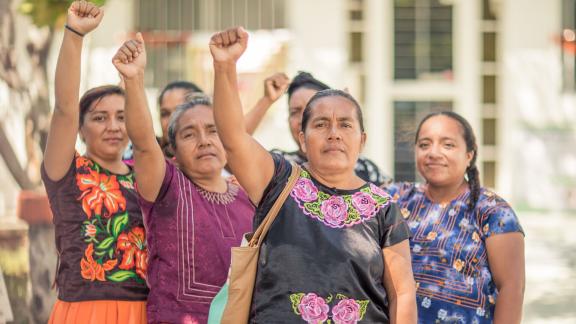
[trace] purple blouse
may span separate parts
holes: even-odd
[[[228,192],[220,194],[206,191],[193,183],[175,166],[167,161],[165,176],[158,196],[155,202],[149,202],[140,197],[140,203],[144,217],[148,235],[149,260],[147,281],[151,291],[148,297],[147,312],[149,323],[165,322],[176,323],[206,323],[210,305],[212,300],[226,280],[230,263],[231,247],[239,245],[243,234],[251,230],[254,208],[245,192],[236,184],[228,180]]]

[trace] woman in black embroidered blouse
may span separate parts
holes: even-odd
[[[388,195],[375,185],[367,183],[355,174],[354,167],[366,139],[359,104],[349,94],[336,90],[326,90],[318,93],[309,101],[303,115],[302,130],[299,134],[300,145],[308,157],[296,185],[283,205],[261,248],[250,316],[250,323],[397,323],[416,323],[415,286],[411,271],[408,241],[409,231]],[[214,113],[220,136],[228,155],[229,166],[254,203],[258,206],[254,226],[258,226],[284,187],[291,169],[289,162],[280,155],[269,153],[245,132],[237,85],[236,62],[246,49],[248,34],[241,27],[215,34],[209,42],[215,69]]]

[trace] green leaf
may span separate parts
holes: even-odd
[[[362,301],[357,300],[356,301],[360,306],[359,312],[359,316],[360,320],[362,320],[365,314],[367,309],[367,305],[369,304],[369,300],[360,300]]]
[[[108,254],[110,259],[111,259],[113,258],[114,250],[115,249],[109,249]]]
[[[339,293],[336,295],[336,299],[348,299],[348,297],[342,294]]]
[[[112,273],[112,274],[107,276],[107,279],[116,282],[122,282],[127,280],[131,278],[136,278],[137,274],[132,271],[128,271],[123,270]]]
[[[118,237],[118,236],[122,231],[124,229],[128,222],[128,214],[126,211],[125,213],[115,217],[112,221],[112,234],[114,237]]]
[[[293,310],[296,315],[301,315],[298,309],[298,307],[301,301],[305,294],[303,293],[298,293],[296,294],[292,294],[291,293],[290,298],[292,305]]]
[[[106,252],[106,251],[97,251],[94,253],[98,256],[102,256],[107,253]]]
[[[106,250],[115,242],[115,238],[113,237],[109,237],[105,239],[99,244],[98,243],[97,249],[102,250]]]
[[[326,299],[326,303],[328,304],[333,300],[333,296],[331,293]]]

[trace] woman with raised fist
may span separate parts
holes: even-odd
[[[136,194],[133,170],[121,160],[128,141],[124,120],[124,91],[116,86],[102,86],[88,90],[79,100],[79,92],[83,38],[98,26],[104,16],[102,9],[87,1],[75,1],[69,7],[63,40],[56,68],[55,85],[55,106],[42,168],[42,175],[54,217],[56,244],[59,259],[56,278],[58,289],[58,299],[53,308],[49,323],[112,323],[133,324],[146,323],[145,305],[148,292],[146,281],[148,251],[144,225]],[[74,150],[78,134],[86,146],[86,153],[82,156]]]
[[[308,158],[293,189],[282,206],[261,247],[249,321],[253,323],[416,323],[415,287],[411,269],[408,240],[409,230],[389,196],[378,187],[361,179],[354,170],[359,154],[366,140],[360,106],[354,98],[345,92],[337,90],[325,90],[316,93],[306,104],[298,137],[300,146]],[[229,167],[257,208],[254,222],[257,227],[285,186],[291,171],[291,165],[282,155],[269,153],[245,131],[237,82],[236,63],[247,47],[248,33],[240,27],[224,31],[211,36],[210,47],[215,69],[214,110],[216,125],[228,157]]]

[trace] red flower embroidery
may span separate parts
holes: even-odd
[[[76,160],[76,169],[80,169],[84,167],[92,168],[93,164],[92,160],[88,159],[88,158],[77,155]]]
[[[92,216],[92,210],[97,215],[101,215],[107,218],[119,211],[125,210],[126,206],[126,200],[121,191],[115,175],[108,175],[89,169],[89,173],[85,174],[77,174],[77,185],[82,192],[82,194],[78,199],[82,199],[82,207],[89,220]],[[102,214],[103,207],[106,207],[106,212]]]
[[[137,227],[132,229],[129,234],[123,233],[118,236],[117,246],[117,250],[124,252],[122,261],[118,268],[126,270],[132,269],[135,265],[136,269],[136,272],[141,278],[146,279],[147,263],[148,256],[146,248],[145,233],[143,227]]]
[[[103,264],[96,262],[93,258],[93,245],[94,244],[90,243],[85,251],[85,258],[82,258],[81,263],[81,274],[83,278],[88,280],[95,281],[95,280],[102,281],[106,281],[105,275],[105,271],[110,271],[115,267],[117,263],[117,259],[109,260]]]

